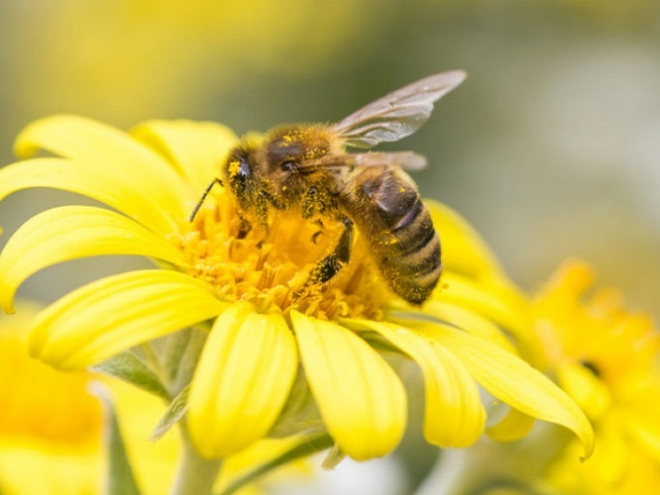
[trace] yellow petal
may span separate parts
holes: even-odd
[[[114,212],[95,207],[77,206],[67,206],[52,209],[37,215],[24,223],[8,242],[0,257],[0,305],[5,312],[12,312],[12,302],[16,290],[29,276],[46,267],[57,263],[82,257],[117,254],[149,256],[180,265],[185,262],[182,252],[163,238],[149,231],[132,220]]]
[[[142,187],[140,181],[134,183],[131,178],[121,173],[117,168],[99,166],[95,161],[74,161],[58,158],[37,158],[10,165],[0,169],[0,200],[13,193],[26,188],[45,187],[74,192],[97,200],[127,215],[153,231],[166,234],[175,230],[180,219],[185,217],[180,208],[178,200],[175,204],[159,204],[151,195],[151,187]]]
[[[418,363],[424,375],[425,387],[425,404],[424,431],[425,437],[429,442],[442,447],[465,447],[475,443],[484,430],[486,415],[481,402],[478,389],[474,380],[462,364],[438,343],[420,336],[408,329],[394,325],[363,320],[350,320],[346,322],[351,328],[371,329],[379,333]]]
[[[434,295],[434,299],[446,302],[475,311],[505,328],[517,337],[528,338],[531,333],[530,324],[529,306],[521,295],[510,287],[498,284],[482,284],[472,281],[465,277],[452,273],[445,273],[441,280],[441,290]],[[435,308],[430,304],[429,311]]]
[[[625,430],[635,441],[646,454],[653,458],[656,463],[660,463],[660,419],[654,415],[637,414],[634,411],[626,416]],[[649,400],[657,400],[657,397],[653,397]]]
[[[445,348],[439,345],[434,345],[433,350],[440,366],[436,375],[437,385],[437,393],[427,396],[427,400],[435,401],[429,407],[429,418],[425,419],[427,439],[441,446],[454,447],[467,447],[476,442],[483,431],[485,423],[486,416],[475,381],[461,362],[450,352]],[[439,415],[440,410],[445,414]],[[436,414],[431,414],[434,409]]]
[[[42,311],[35,319],[29,341],[30,355],[62,369],[81,369],[101,361],[142,342],[159,337],[216,316],[227,306],[214,297],[212,288],[203,282],[182,273],[168,270],[143,270],[108,277],[82,287],[70,293]]]
[[[205,346],[192,382],[188,413],[190,434],[200,453],[207,458],[225,457],[244,449],[267,434],[280,413],[290,391],[297,369],[297,354],[295,341],[281,313],[259,314],[249,303],[239,303],[233,305],[216,320]]]
[[[2,480],[3,494],[36,494],[51,495],[97,493],[99,482],[104,473],[105,469],[101,462],[101,454],[94,452],[70,452],[65,450],[60,446],[44,445],[35,440],[29,445],[3,445],[0,451],[0,476]],[[53,400],[58,400],[56,395]]]
[[[485,278],[505,278],[504,272],[496,258],[479,235],[460,215],[445,205],[435,201],[424,199],[430,211],[434,226],[440,236],[442,244],[443,263],[446,271],[452,271],[467,277],[476,279]]]
[[[559,363],[555,368],[557,379],[563,390],[567,392],[585,412],[591,419],[595,421],[612,408],[612,392],[608,386],[590,370],[581,364],[569,362],[567,363]]]
[[[535,423],[535,418],[523,413],[516,409],[511,408],[506,416],[500,422],[493,426],[487,428],[487,433],[490,438],[497,441],[504,442],[516,441],[527,435],[531,430]]]
[[[146,122],[130,131],[135,138],[166,155],[175,166],[178,172],[190,186],[194,194],[201,194],[211,181],[220,174],[220,165],[227,152],[237,143],[237,138],[234,132],[226,126],[212,122],[197,122],[184,120],[174,121],[153,120]]]
[[[308,381],[327,429],[342,450],[357,461],[385,455],[397,446],[404,431],[406,419],[406,401],[404,388],[399,378],[384,360],[365,342],[349,330],[334,323],[315,319],[293,311],[291,317]]]
[[[482,316],[478,313],[469,309],[437,299],[434,299],[427,302],[424,307],[424,313],[433,315],[443,321],[450,323],[455,326],[487,340],[511,352],[517,352],[515,348],[511,342],[497,325],[490,320]]]
[[[122,131],[105,124],[73,115],[56,115],[33,122],[24,129],[18,137],[15,144],[15,151],[19,157],[31,156],[40,148],[74,161],[94,162],[98,168],[111,168],[123,175],[138,188],[162,205],[172,205],[178,202],[181,208],[193,199],[186,186],[169,163],[160,155]]]
[[[246,449],[228,458],[223,462],[221,472],[213,488],[213,493],[231,493],[228,489],[236,482],[242,482],[246,476],[254,475],[254,470],[267,465],[277,466],[277,473],[273,468],[272,473],[267,479],[260,479],[258,474],[254,477],[256,482],[245,484],[235,492],[241,495],[266,495],[265,489],[273,485],[285,486],[286,482],[305,483],[310,481],[314,475],[314,463],[309,461],[307,457],[292,458],[289,454],[292,450],[299,449],[303,446],[311,446],[315,444],[309,441],[309,436],[301,434],[281,438],[266,438],[255,443]],[[277,464],[282,458],[287,459],[282,466]],[[280,479],[283,483],[279,483]]]
[[[453,352],[463,363],[478,382],[490,393],[504,402],[526,414],[542,420],[562,425],[573,431],[581,441],[587,458],[593,452],[593,431],[591,425],[583,412],[570,397],[541,373],[519,358],[482,339],[445,325],[428,325],[423,328],[426,333],[435,338]]]
[[[134,472],[135,477],[143,495],[154,495],[168,493],[171,488],[171,473],[175,472],[177,457],[181,450],[180,438],[174,434],[166,435],[155,442],[144,433],[151,431],[163,415],[165,407],[162,399],[141,390],[123,381],[110,377],[102,377],[94,374],[93,380],[102,380],[112,397],[112,401],[126,447]],[[98,486],[94,484],[94,489],[89,491],[87,495],[98,494]],[[102,475],[107,477],[109,473],[105,472],[97,478],[97,485]],[[76,492],[68,492],[72,495],[84,495]],[[105,468],[105,455],[102,462]]]

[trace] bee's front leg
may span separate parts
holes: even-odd
[[[348,216],[341,219],[344,225],[344,229],[338,243],[333,252],[320,261],[310,274],[310,278],[306,286],[311,283],[320,284],[327,282],[332,278],[348,263],[350,258],[353,240],[354,226],[353,222]]]
[[[283,209],[280,203],[275,197],[265,190],[261,189],[253,197],[251,207],[254,214],[251,220],[256,220],[258,226],[266,236],[269,230],[268,220],[270,208]],[[243,215],[238,211],[240,220],[239,229],[237,235],[239,239],[243,238],[249,233],[252,228],[251,222]]]
[[[338,208],[338,196],[331,188],[326,185],[312,185],[306,190],[301,199],[300,207],[303,219],[310,219],[324,216],[328,212],[336,211]]]
[[[244,239],[252,228],[251,224],[245,216],[240,211],[236,213],[239,220],[238,228],[236,232],[236,239]]]
[[[319,198],[319,194],[318,190],[316,186],[310,186],[308,190],[304,194],[302,198],[301,205],[301,211],[303,219],[309,219],[315,217],[319,212],[321,210]]]

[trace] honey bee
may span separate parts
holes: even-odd
[[[415,170],[426,166],[425,157],[411,152],[378,152],[346,153],[346,147],[369,149],[382,142],[396,141],[415,132],[430,116],[435,102],[460,84],[467,75],[461,71],[450,71],[426,77],[378,99],[333,125],[309,124],[284,125],[271,130],[261,139],[246,137],[230,151],[222,166],[222,176],[209,185],[192,215],[191,220],[215,182],[224,185],[232,195],[241,220],[238,237],[244,237],[256,222],[267,228],[270,210],[295,211],[305,219],[323,224],[324,218],[340,222],[342,231],[335,249],[316,264],[309,277],[309,284],[323,284],[333,278],[350,259],[355,227],[368,242],[370,254],[381,275],[394,293],[413,305],[420,305],[428,298],[438,282],[442,270],[440,240],[433,226],[430,215],[420,198],[416,185],[404,169]]]

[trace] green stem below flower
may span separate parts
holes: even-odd
[[[283,453],[278,457],[258,466],[239,477],[231,481],[229,485],[225,487],[220,491],[219,495],[231,495],[241,488],[250,483],[255,481],[264,475],[283,465],[290,463],[300,458],[306,457],[331,447],[334,445],[334,440],[326,433],[321,434],[305,436],[299,443]]]
[[[222,463],[222,459],[205,459],[196,450],[189,437],[184,419],[180,423],[181,441],[181,455],[179,461],[178,472],[172,489],[169,495],[210,495],[218,475]]]

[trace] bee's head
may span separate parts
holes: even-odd
[[[245,138],[235,147],[229,152],[222,167],[223,180],[241,207],[246,208],[252,203],[258,187],[257,183],[259,170],[258,163],[259,146],[251,136]]]
[[[317,125],[290,125],[270,131],[266,136],[248,135],[230,152],[223,167],[223,178],[241,207],[248,209],[263,197],[268,198],[275,207],[282,208],[297,201],[313,180],[311,176],[304,171],[304,165],[329,153],[332,145],[332,136],[328,127]]]

